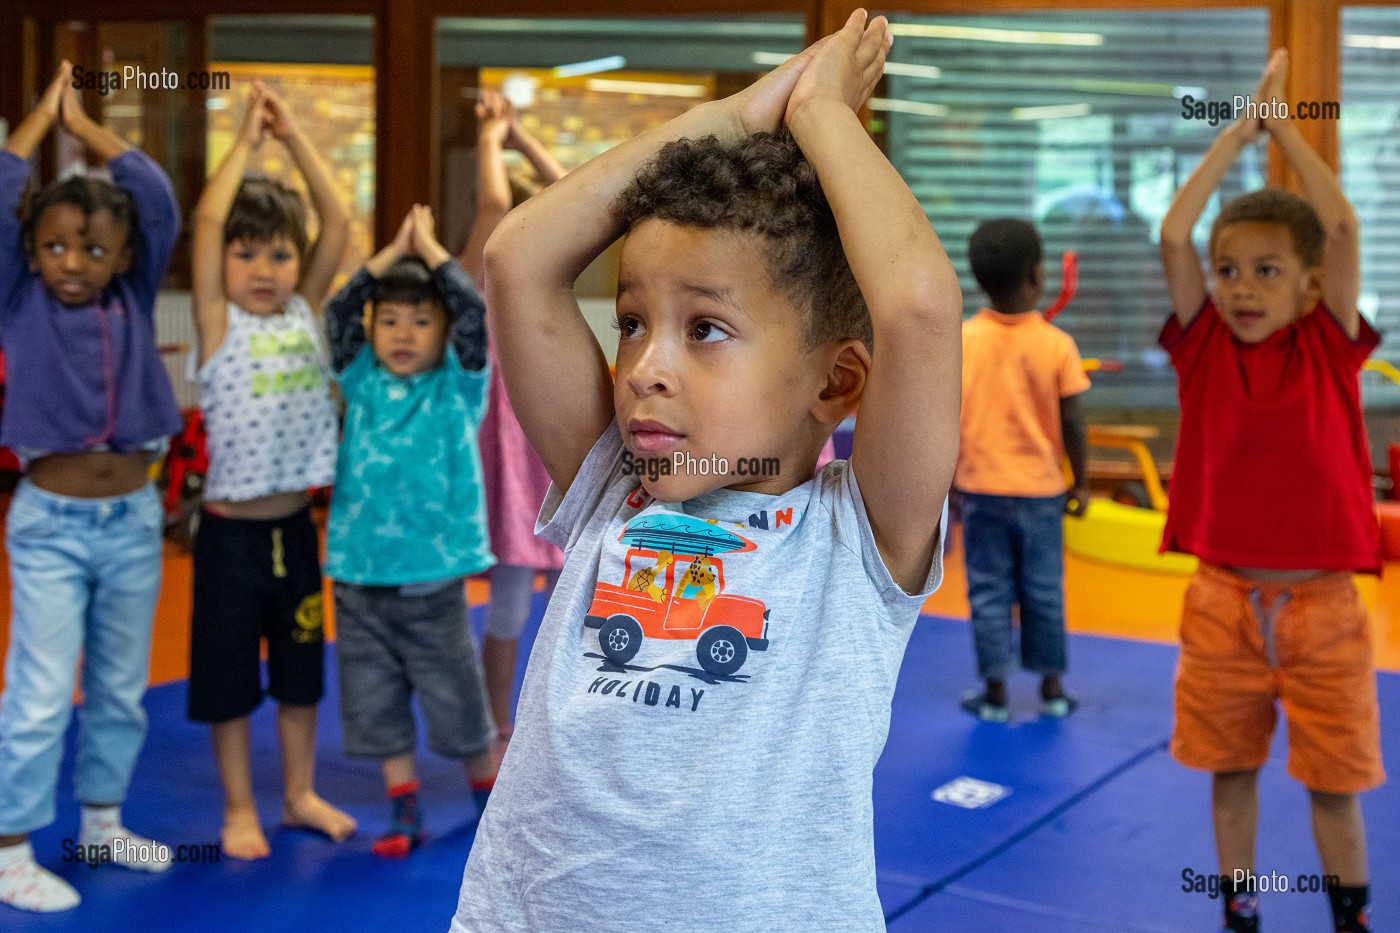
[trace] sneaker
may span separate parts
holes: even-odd
[[[1042,717],[1057,718],[1065,718],[1077,709],[1079,703],[1076,698],[1068,694],[1064,694],[1050,699],[1042,699],[1040,706],[1040,713]]]
[[[973,691],[964,695],[960,703],[960,707],[983,721],[1001,723],[1007,723],[1009,719],[1009,710],[1006,704],[995,704],[988,701],[985,692]]]
[[[379,857],[397,859],[406,858],[423,843],[423,834],[421,828],[402,826],[396,826],[372,843],[372,852]]]

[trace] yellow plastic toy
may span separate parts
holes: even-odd
[[[1198,563],[1195,557],[1174,553],[1158,554],[1166,518],[1167,497],[1154,459],[1145,443],[1159,433],[1156,428],[1145,426],[1115,426],[1093,425],[1088,427],[1088,442],[1091,447],[1107,447],[1125,450],[1133,454],[1153,508],[1144,509],[1101,498],[1092,499],[1084,517],[1066,516],[1064,529],[1066,550],[1080,557],[1112,565],[1153,572],[1187,576],[1194,573]]]
[[[1158,434],[1157,428],[1144,426],[1089,426],[1088,445],[1126,450],[1133,454],[1152,507],[1144,509],[1105,499],[1093,498],[1083,518],[1067,516],[1065,522],[1065,544],[1067,551],[1081,557],[1111,565],[1184,576],[1194,573],[1198,563],[1195,557],[1174,553],[1158,554],[1166,517],[1167,497],[1155,462],[1145,442]],[[1370,359],[1362,367],[1400,384],[1400,370],[1386,360]],[[1085,365],[1091,371],[1099,367]]]

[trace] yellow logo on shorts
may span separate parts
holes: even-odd
[[[317,593],[304,598],[294,615],[297,627],[292,633],[293,641],[306,644],[323,641],[323,594]]]

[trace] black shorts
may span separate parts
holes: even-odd
[[[323,602],[318,539],[308,508],[285,518],[273,520],[230,519],[202,511],[193,554],[193,600],[188,715],[192,721],[215,723],[246,717],[261,703],[260,639],[267,640],[269,668],[268,694],[282,704],[315,705],[323,696]]]

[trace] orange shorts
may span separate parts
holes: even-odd
[[[1380,757],[1379,711],[1369,618],[1349,573],[1335,573],[1299,584],[1260,583],[1202,562],[1186,593],[1181,626],[1181,651],[1175,686],[1175,720],[1170,753],[1184,765],[1213,772],[1250,771],[1265,763],[1276,721],[1276,700],[1280,702],[1288,725],[1289,773],[1311,790],[1342,794],[1377,788],[1386,779]]]

